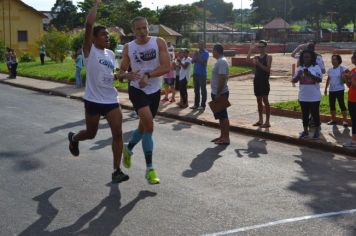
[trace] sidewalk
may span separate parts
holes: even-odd
[[[253,92],[252,75],[245,76],[234,78],[229,81],[230,95],[230,101],[232,105],[229,109],[229,114],[232,131],[297,145],[302,145],[347,155],[356,156],[356,150],[343,148],[341,144],[350,140],[351,127],[346,129],[341,126],[330,126],[322,124],[321,138],[317,140],[309,139],[299,140],[298,135],[302,128],[302,124],[301,119],[296,119],[277,116],[271,116],[271,123],[272,127],[268,129],[264,129],[253,127],[252,124],[256,122],[258,118],[256,102]],[[0,73],[0,83],[7,84],[14,86],[71,98],[80,99],[83,95],[83,89],[77,89],[72,85],[18,76],[17,79],[6,79],[7,75]],[[204,113],[187,108],[183,110],[179,109],[176,104],[166,103],[160,104],[159,114],[163,116],[207,126],[218,127],[218,122],[214,120],[213,115],[208,107]],[[289,100],[297,98],[298,90],[298,86],[293,88],[288,78],[270,79],[271,87],[270,102],[283,101]],[[128,93],[119,92],[121,107],[128,109],[132,109],[132,105],[128,98]],[[194,93],[191,88],[188,92],[190,104],[193,105]],[[207,93],[210,94],[210,86]],[[207,100],[210,101],[210,95]]]

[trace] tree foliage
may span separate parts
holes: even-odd
[[[77,14],[77,7],[73,4],[71,0],[56,0],[55,4],[54,5],[51,10],[52,15],[56,16],[51,22],[51,24],[59,30],[68,29],[72,29],[76,27],[80,24],[79,18]]]
[[[347,24],[351,22],[356,22],[356,5],[354,0],[253,0],[252,7],[253,12],[250,19],[254,24],[263,24],[272,20],[273,18],[278,17],[286,18],[287,21],[291,21],[306,20],[310,26],[316,29],[321,29],[321,22],[326,20],[335,23],[339,30]]]
[[[50,31],[42,36],[41,41],[46,47],[46,52],[50,58],[54,61],[59,62],[63,62],[65,58],[69,53],[70,47],[70,40],[68,40],[68,34],[63,31],[59,31],[55,28],[51,28]]]
[[[194,22],[198,17],[198,15],[197,8],[191,5],[177,5],[173,6],[166,6],[162,9],[159,12],[159,21],[160,23],[168,26],[175,30],[180,32],[185,31],[188,29],[190,24],[194,23]]]

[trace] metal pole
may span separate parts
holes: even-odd
[[[285,36],[284,43],[284,56],[286,53],[286,45],[288,38],[288,32],[286,27],[287,13],[287,3],[286,1],[288,0],[284,0],[284,26],[285,34],[284,38]]]
[[[203,37],[204,45],[206,48],[206,0],[203,0]]]
[[[243,5],[242,0],[241,1],[241,34],[242,36],[243,26]]]

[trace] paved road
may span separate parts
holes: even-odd
[[[95,140],[80,143],[81,155],[74,159],[67,150],[67,133],[70,129],[75,131],[83,127],[83,104],[78,101],[51,96],[7,86],[0,84],[0,213],[0,235],[182,235],[201,235],[235,229],[242,231],[231,235],[356,235],[356,212],[347,212],[343,215],[302,220],[298,217],[356,209],[356,161],[346,157],[236,134],[232,135],[231,145],[227,147],[215,146],[208,141],[216,136],[217,130],[158,117],[156,127],[155,165],[161,177],[162,183],[156,186],[149,186],[144,179],[144,160],[141,147],[137,147],[132,168],[128,172],[131,179],[120,185],[109,184],[112,165],[110,142],[110,131],[105,121],[101,122],[100,130]],[[138,122],[129,111],[124,111],[124,135],[126,139]],[[281,222],[277,225],[259,228],[255,225],[295,218],[291,223]]]

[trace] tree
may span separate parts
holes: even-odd
[[[56,0],[55,4],[54,5],[51,10],[51,13],[56,16],[51,22],[51,24],[57,28],[58,30],[62,30],[66,28],[68,29],[72,29],[78,26],[79,24],[79,19],[77,15],[77,9],[75,5],[74,6],[71,0]]]
[[[293,8],[290,2],[294,0],[253,0],[251,7],[252,7],[252,11],[250,19],[251,23],[258,24],[265,24],[277,17],[285,18],[285,14],[287,16],[285,20],[290,21],[291,10],[293,9]]]
[[[147,8],[143,8],[140,1],[114,0],[103,0],[103,4],[101,6],[98,10],[98,21],[99,23],[109,27],[112,26],[118,26],[124,29],[125,32],[131,32],[131,26],[130,21],[137,16],[143,16],[147,18],[150,23],[157,23],[158,19],[156,12],[151,10]],[[85,19],[89,11],[93,5],[93,0],[86,0],[78,3],[78,7],[80,11],[80,21],[84,26]]]
[[[49,32],[43,35],[40,41],[45,45],[46,45],[46,51],[50,58],[55,61],[58,62],[63,62],[65,58],[69,53],[70,47],[70,40],[68,40],[68,36],[65,32],[61,31],[59,31],[55,28],[51,28]]]
[[[197,20],[199,15],[198,16],[198,11],[196,7],[191,5],[176,5],[174,6],[165,6],[163,9],[159,10],[159,22],[162,24],[166,25],[179,32],[185,31],[188,30],[189,26]]]
[[[206,9],[211,13],[210,20],[219,23],[224,23],[231,20],[233,17],[233,4],[224,2],[224,0],[206,0]],[[193,6],[200,7],[198,8],[203,8],[204,1],[200,1],[200,2],[193,3]]]

